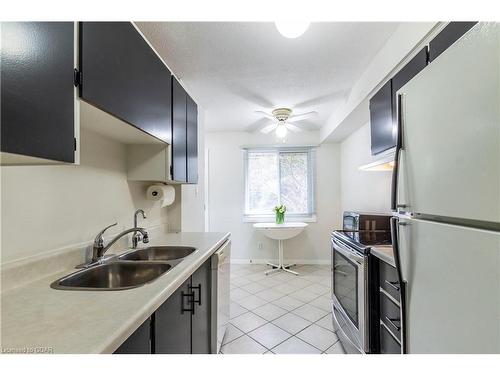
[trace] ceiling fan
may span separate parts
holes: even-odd
[[[290,124],[293,122],[297,122],[311,117],[317,115],[317,112],[313,111],[296,115],[292,115],[292,110],[289,108],[276,108],[270,113],[263,111],[255,111],[255,113],[261,114],[265,117],[273,121],[273,123],[265,126],[260,130],[262,133],[267,134],[274,130],[276,131],[276,136],[280,138],[284,138],[289,130],[293,132],[299,132],[303,130],[296,125]]]

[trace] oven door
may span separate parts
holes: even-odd
[[[343,348],[349,351],[346,346],[354,345],[360,353],[368,352],[367,315],[365,309],[367,307],[365,297],[365,274],[366,266],[365,262],[366,258],[361,254],[350,248],[339,240],[333,237],[332,242],[332,293],[334,322],[341,331],[340,337],[346,336],[349,342]]]

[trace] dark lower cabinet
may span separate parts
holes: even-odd
[[[196,270],[149,318],[113,353],[120,354],[210,354],[211,326],[211,271],[209,259]]]
[[[74,90],[74,22],[1,22],[1,151],[9,153],[59,161],[73,163],[75,159],[74,116],[75,97]]]
[[[401,317],[400,306],[394,302],[390,297],[383,293],[381,293],[380,298],[380,320],[381,324],[385,325],[392,335],[401,343]]]
[[[398,279],[398,275],[395,267],[380,260],[378,270],[380,287],[387,293],[397,301],[400,302],[400,287]],[[378,295],[379,290],[377,290]]]
[[[162,354],[210,354],[210,327],[211,311],[210,307],[211,297],[210,289],[211,285],[211,276],[210,261],[208,260],[198,268],[184,284],[179,287],[176,291],[155,313],[155,344],[155,353]]]
[[[429,61],[431,62],[434,60],[449,47],[459,39],[478,22],[450,22],[429,44]]]
[[[81,76],[80,96],[86,101],[128,123],[167,143],[171,142],[171,74],[166,66],[136,29],[131,22],[80,22],[80,64]]]
[[[371,323],[370,336],[373,353],[388,354],[402,354],[402,348],[403,334],[401,304],[401,292],[396,269],[393,265],[387,263],[377,258],[372,258],[373,279],[371,281],[372,288],[369,295],[374,299],[372,304],[373,312],[370,317]]]
[[[192,296],[190,292],[191,279],[190,278],[180,286],[158,309],[154,314],[155,325],[154,330],[154,343],[155,353],[160,354],[191,354],[191,334]]]
[[[113,353],[116,354],[151,354],[151,338],[152,318],[150,317]]]
[[[207,261],[191,276],[191,287],[194,294],[194,304],[193,315],[191,316],[192,322],[192,354],[209,354],[210,352],[211,309],[211,275],[210,262]]]
[[[381,324],[380,327],[380,354],[401,354],[401,347],[397,340],[393,337],[388,329],[385,325]]]

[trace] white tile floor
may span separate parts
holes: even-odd
[[[296,276],[282,272],[276,273],[266,276],[264,272],[268,267],[263,265],[243,265],[231,264],[231,301],[230,312],[231,318],[221,350],[222,354],[321,354],[342,354],[343,350],[334,331],[330,307],[330,274],[328,266],[303,265],[293,268],[300,274]]]

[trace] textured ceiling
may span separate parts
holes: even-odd
[[[207,131],[253,131],[270,122],[253,111],[258,110],[270,110],[278,106],[291,107],[295,113],[317,111],[319,116],[296,124],[307,130],[317,129],[323,125],[331,113],[343,103],[353,85],[368,66],[371,60],[397,28],[398,23],[313,23],[304,35],[295,39],[286,39],[278,33],[273,23],[213,22],[136,22],[136,24],[188,90],[205,111],[205,125]]]

